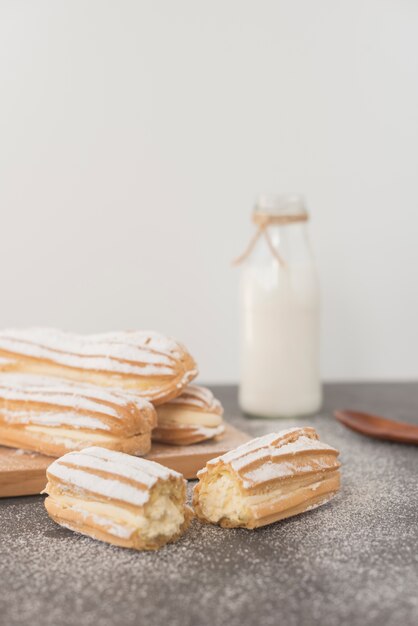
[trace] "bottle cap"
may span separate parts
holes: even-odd
[[[273,216],[290,215],[288,216],[299,215],[308,215],[304,198],[301,194],[291,193],[285,194],[263,193],[258,196],[254,209],[256,213],[268,214]]]

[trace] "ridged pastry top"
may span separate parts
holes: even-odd
[[[155,332],[135,331],[117,332],[89,335],[76,335],[54,329],[42,328],[30,328],[28,329],[8,329],[0,332],[0,356],[4,359],[0,364],[0,369],[7,371],[17,369],[16,365],[22,358],[26,360],[40,360],[66,368],[78,369],[130,378],[147,379],[151,382],[153,378],[160,379],[166,382],[171,381],[180,389],[193,379],[197,373],[196,364],[183,346],[174,340]],[[150,399],[158,395],[158,389],[150,390]]]
[[[13,424],[35,424],[43,426],[62,426],[73,428],[96,429],[117,432],[121,431],[125,436],[149,431],[156,425],[156,413],[152,404],[143,398],[118,390],[105,388],[53,378],[9,373],[0,375],[0,420]]]
[[[337,459],[339,452],[330,446],[320,441],[316,432],[313,428],[306,427],[286,430],[257,438],[220,457],[210,460],[207,465],[197,476],[200,476],[214,466],[228,466],[240,481],[244,489],[258,489],[274,481],[314,472],[337,469],[340,465]]]
[[[62,490],[81,497],[105,500],[119,501],[137,507],[141,507],[149,500],[151,488],[159,481],[174,480],[186,483],[180,474],[157,463],[123,453],[99,447],[90,447],[78,452],[71,452],[54,461],[47,469],[47,479],[56,486],[57,483]]]
[[[220,402],[214,396],[208,388],[196,385],[188,385],[178,397],[170,401],[169,404],[188,407],[194,409],[221,415],[223,414],[223,408]]]

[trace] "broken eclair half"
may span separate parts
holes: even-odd
[[[253,529],[308,511],[328,502],[338,492],[340,485],[340,464],[337,459],[339,452],[330,446],[321,442],[314,428],[306,427],[286,430],[257,438],[207,463],[205,468],[198,473],[199,482],[194,489],[193,503],[196,516],[202,521],[219,525],[223,527],[239,527]]]
[[[71,452],[53,462],[47,470],[48,483],[44,491],[48,496],[45,501],[47,511],[51,518],[60,525],[93,538],[122,547],[144,550],[153,550],[179,538],[187,528],[192,517],[192,511],[186,504],[186,482],[182,475],[157,463],[100,447],[91,447],[78,452]]]

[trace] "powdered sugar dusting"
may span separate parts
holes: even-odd
[[[334,385],[328,388],[328,414],[303,420],[316,428],[322,439],[341,451],[343,484],[341,493],[328,504],[304,514],[255,531],[227,530],[195,522],[181,540],[154,553],[120,549],[82,536],[58,526],[46,514],[42,497],[9,499],[1,502],[0,530],[1,542],[0,577],[2,585],[0,616],[6,626],[34,626],[34,616],[41,616],[42,626],[139,626],[213,626],[276,626],[279,622],[291,626],[392,626],[415,626],[418,622],[418,524],[417,448],[375,441],[349,431],[329,417],[331,408],[358,404],[358,410],[370,408],[404,419],[413,419],[418,405],[418,384],[399,385]],[[227,419],[255,436],[299,425],[297,420],[256,420],[232,419],[237,413],[236,404],[223,393]]]
[[[222,462],[231,466],[233,470],[238,472],[247,466],[255,462],[260,462],[269,458],[274,458],[303,451],[315,450],[319,451],[326,450],[337,452],[329,446],[318,441],[316,433],[313,429],[309,429],[294,428],[256,438],[221,456],[213,459],[208,462],[209,466]],[[296,441],[287,442],[289,436],[295,437]]]
[[[246,488],[253,486],[255,484],[263,483],[267,481],[289,477],[297,473],[300,474],[307,472],[311,472],[320,469],[320,468],[312,463],[303,464],[296,468],[294,463],[289,462],[277,463],[270,462],[260,466],[253,470],[245,473],[243,483]],[[325,466],[322,464],[321,469]]]
[[[134,505],[142,505],[149,500],[149,491],[159,479],[165,480],[171,477],[181,478],[180,474],[162,466],[157,463],[122,453],[99,447],[90,447],[78,452],[72,452],[65,455],[53,462],[48,469],[47,475],[60,479],[71,485],[76,490],[80,490],[127,502]],[[137,486],[118,480],[118,478],[124,478],[134,482]],[[94,471],[105,472],[108,476],[97,475]]]
[[[115,461],[131,467],[135,470],[145,472],[156,479],[161,479],[165,480],[171,477],[179,478],[183,475],[158,463],[138,457],[136,457],[112,450],[98,447],[90,447],[83,450],[85,454],[110,461]]]
[[[223,408],[220,402],[215,398],[213,394],[208,388],[196,385],[188,385],[178,397],[170,401],[170,404],[195,407],[201,409],[221,415],[223,414]]]
[[[321,453],[329,451],[336,452],[332,447],[320,441],[301,436],[297,441],[286,444],[277,448],[272,445],[265,446],[255,450],[249,454],[244,455],[231,461],[231,465],[234,470],[238,471],[257,461],[262,461],[269,458],[278,462],[282,456],[295,455],[300,452],[314,452]]]
[[[141,506],[147,502],[149,498],[148,492],[110,478],[102,478],[98,476],[90,474],[85,471],[66,466],[61,463],[54,462],[48,469],[48,475],[62,480],[69,484],[74,491],[80,493],[86,492],[94,494],[98,494],[106,498],[120,500],[134,505]]]
[[[67,425],[73,428],[108,430],[110,430],[110,426],[102,420],[86,415],[82,415],[69,411],[63,413],[51,411],[47,412],[23,411],[0,410],[1,416],[6,423],[15,424],[33,424],[47,426],[58,426]]]
[[[279,438],[298,431],[299,430],[295,428],[282,431],[278,434],[273,432],[261,437],[256,438],[221,456],[210,461],[211,465],[221,460],[225,463],[229,463],[239,458],[246,456],[263,448],[272,446],[272,444]]]
[[[173,340],[158,333],[138,331],[128,332],[116,332],[84,336],[67,333],[56,329],[40,328],[11,329],[0,332],[0,350],[13,354],[45,359],[67,367],[143,376],[172,376],[175,372],[176,364],[182,353],[182,346]]]
[[[30,402],[74,408],[82,411],[102,413],[110,417],[120,418],[117,407],[125,408],[131,404],[136,410],[150,409],[151,405],[148,401],[133,394],[127,393],[117,389],[105,389],[92,385],[39,376],[4,373],[0,375],[0,408],[9,401],[18,402]]]
[[[69,454],[57,461],[50,468],[49,472],[54,475],[54,465],[57,464],[72,467],[96,470],[109,473],[113,476],[119,476],[124,477],[148,487],[152,487],[156,482],[156,478],[151,476],[140,470],[129,465],[91,455],[83,451],[78,453],[74,452]]]

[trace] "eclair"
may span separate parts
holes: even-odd
[[[71,450],[79,450],[91,445],[97,445],[137,455],[147,454],[151,446],[151,430],[156,424],[156,411],[152,404],[144,399],[122,391],[63,380],[32,375],[0,374],[0,445],[14,447],[38,452],[43,454],[57,457]]]
[[[154,550],[180,537],[188,527],[192,514],[186,503],[186,482],[182,475],[157,463],[99,447],[91,447],[78,452],[71,452],[53,462],[47,470],[47,483],[44,493],[49,494],[44,503],[48,513],[52,519],[60,525],[90,537],[122,547],[144,550]]]
[[[223,416],[223,410],[222,406],[209,389],[195,385],[189,385],[177,398],[157,407],[158,425],[153,431],[152,440],[174,445],[188,445],[221,436],[224,431]]]
[[[340,485],[340,464],[337,459],[339,452],[330,446],[321,442],[313,428],[306,427],[287,430],[257,438],[207,463],[205,468],[197,474],[199,481],[194,490],[193,503],[196,516],[202,521],[230,528],[238,527],[253,529],[308,511],[328,502],[338,492]]]
[[[15,329],[0,331],[0,371],[55,377],[102,386],[120,388],[133,391],[138,395],[157,404],[170,400],[180,394],[183,389],[197,374],[196,364],[184,346],[174,340],[154,332],[130,331],[88,335],[76,335],[53,329],[43,328],[31,328],[23,330]]]

